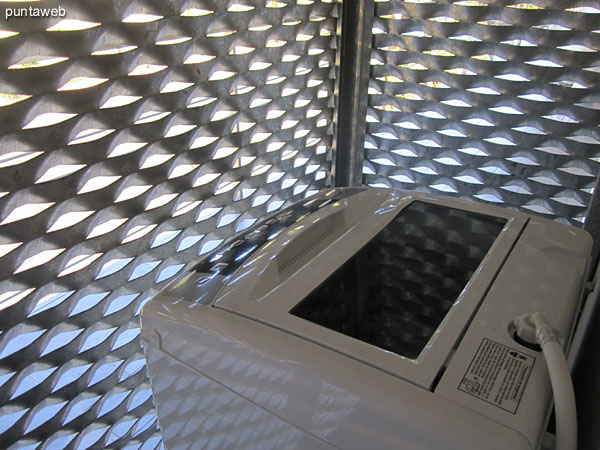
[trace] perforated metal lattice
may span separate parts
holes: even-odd
[[[364,178],[366,184],[445,193],[470,199],[483,200],[537,213],[576,225],[583,221],[599,168],[600,144],[600,5],[598,1],[569,2],[548,0],[506,1],[484,0],[436,1],[432,0],[386,1],[376,2],[376,16],[374,20]]]
[[[0,448],[154,448],[161,444],[139,339],[138,313],[145,302],[177,273],[231,235],[252,225],[260,216],[317,191],[328,183],[333,99],[333,69],[335,54],[336,5],[330,1],[201,0],[171,1],[66,0],[59,2],[1,2],[2,19],[10,7],[13,18],[0,24]],[[62,7],[67,16],[53,18],[23,17],[22,8]]]

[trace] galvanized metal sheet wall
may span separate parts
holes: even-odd
[[[462,0],[452,1],[422,0],[392,1],[378,0],[375,11],[365,147],[364,180],[365,184],[444,193],[470,199],[481,200],[536,213],[581,227],[600,166],[600,1],[567,2],[554,0],[499,1],[495,0]]]
[[[269,212],[319,190],[329,182],[337,5],[327,0],[173,0],[66,0],[59,2],[4,2],[0,29],[0,448],[154,448],[161,444],[139,339],[138,311],[153,294],[199,256]],[[51,6],[64,18],[22,17],[26,14],[52,14]]]

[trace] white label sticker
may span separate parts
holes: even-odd
[[[484,338],[481,344],[458,388],[458,389],[514,414],[518,407],[523,393],[535,362],[535,358],[506,346]]]

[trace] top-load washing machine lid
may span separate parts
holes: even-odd
[[[327,347],[425,388],[430,389],[477,309],[526,223],[527,216],[510,211],[424,194],[378,189],[333,189],[281,212],[216,251],[197,266],[195,271],[167,291],[165,295],[205,304],[240,315],[257,322],[257,326],[271,326]]]

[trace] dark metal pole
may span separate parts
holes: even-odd
[[[342,23],[340,53],[338,98],[337,107],[337,131],[334,146],[334,153],[335,157],[332,172],[335,186],[360,186],[362,182],[362,171],[364,155],[364,144],[366,128],[367,96],[369,78],[373,20],[374,14],[374,0],[342,0]]]

